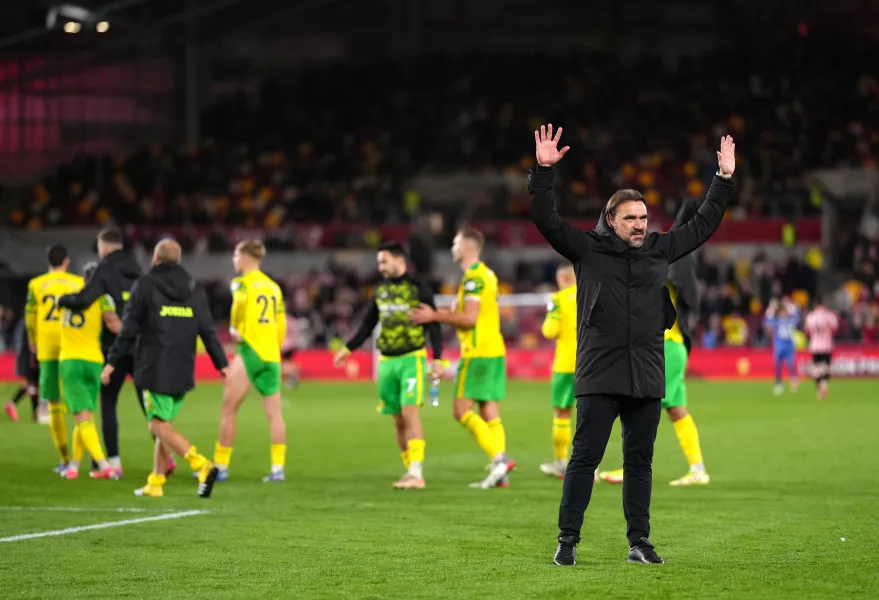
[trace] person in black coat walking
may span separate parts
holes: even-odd
[[[672,327],[677,316],[666,285],[669,265],[691,253],[706,241],[719,226],[735,186],[731,179],[735,166],[735,144],[730,136],[723,137],[718,155],[719,168],[702,206],[689,222],[669,232],[647,233],[647,207],[642,195],[635,190],[619,190],[609,200],[602,216],[610,231],[581,231],[563,219],[555,208],[553,167],[570,148],[557,148],[562,128],[553,136],[552,124],[535,131],[537,166],[528,173],[533,219],[538,229],[554,249],[574,264],[577,278],[577,315],[578,345],[575,376],[575,395],[577,399],[577,422],[572,455],[566,471],[560,508],[558,546],[553,562],[560,565],[575,565],[575,549],[592,491],[594,471],[601,462],[614,421],[619,416],[622,422],[624,463],[623,504],[631,562],[662,563],[649,539],[649,511],[651,495],[653,450],[665,389],[664,330]]]
[[[217,336],[209,306],[203,292],[181,264],[182,250],[177,242],[167,239],[158,243],[155,249],[152,269],[134,284],[123,316],[122,327],[106,356],[106,363],[101,378],[106,385],[122,361],[134,351],[135,385],[144,390],[144,400],[150,431],[156,438],[153,472],[149,476],[147,485],[135,491],[138,496],[161,497],[166,479],[171,450],[183,457],[198,476],[198,496],[205,498],[210,497],[219,470],[179,433],[172,425],[188,392],[195,387],[194,373],[197,351],[197,341],[200,337],[215,367],[225,377],[228,371],[228,360]]]

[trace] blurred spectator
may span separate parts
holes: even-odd
[[[747,345],[749,337],[749,331],[748,324],[738,311],[734,311],[722,319],[722,325],[724,333],[724,340],[728,346],[738,347]]]

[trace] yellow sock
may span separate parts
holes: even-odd
[[[165,484],[167,476],[155,473],[151,473],[148,477],[147,485],[154,488],[161,488]]]
[[[571,418],[554,418],[553,423],[552,436],[555,458],[558,460],[564,460],[568,458],[568,450],[572,440],[571,423]]]
[[[50,430],[53,442],[61,458],[62,462],[67,463],[69,459],[68,442],[67,438],[66,423],[63,408],[60,402],[49,402]]]
[[[72,460],[78,464],[82,459],[85,450],[80,433],[79,425],[76,425],[73,431],[72,438]]]
[[[404,451],[400,453],[400,455],[405,468],[408,470],[410,466],[410,460],[409,458],[408,449]]]
[[[183,457],[188,463],[193,471],[200,471],[208,461],[207,458],[197,452],[197,448],[194,446],[190,446],[190,448]]]
[[[106,459],[95,425],[94,421],[90,420],[79,423],[78,428],[82,443],[96,462],[100,462]]]
[[[703,458],[699,440],[699,435],[692,416],[688,414],[685,418],[672,422],[681,447],[690,466],[703,465]]]
[[[460,419],[460,423],[471,432],[479,445],[492,460],[496,456],[501,453],[502,449],[496,437],[485,421],[477,414],[471,410],[464,414]]]
[[[506,445],[505,430],[500,417],[499,417],[487,422],[488,427],[490,428],[498,443],[502,452],[506,452]]]
[[[407,453],[410,464],[416,462],[423,463],[425,458],[425,451],[426,443],[424,439],[410,439],[407,443],[408,448]]]
[[[284,468],[286,461],[286,444],[271,444],[270,455],[271,453],[271,464],[272,468]]]
[[[228,467],[230,463],[232,451],[233,451],[232,447],[224,447],[217,441],[215,445],[214,463],[219,466]]]

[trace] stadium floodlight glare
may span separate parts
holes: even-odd
[[[61,23],[63,23],[63,30],[68,33],[77,33],[81,28],[83,24],[93,24],[96,20],[95,14],[87,9],[77,5],[71,4],[59,4],[51,7],[47,13],[46,24],[48,30],[53,30]],[[76,25],[76,27],[68,27],[71,23]]]

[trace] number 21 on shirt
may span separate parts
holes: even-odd
[[[260,311],[260,315],[258,319],[258,323],[263,324],[275,323],[278,312],[278,300],[275,295],[267,296],[264,294],[257,295],[256,302]]]

